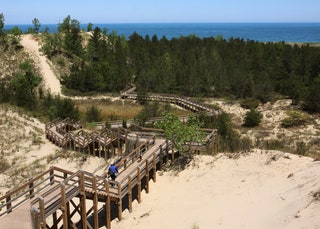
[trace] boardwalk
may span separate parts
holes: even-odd
[[[54,167],[31,179],[26,183],[0,197],[0,229],[25,228],[50,228],[54,229],[61,228],[83,228],[96,229],[102,227],[111,228],[111,221],[116,218],[121,220],[123,210],[127,209],[132,212],[132,201],[137,200],[140,204],[142,190],[149,193],[149,180],[156,182],[156,171],[162,169],[163,164],[170,160],[174,160],[175,153],[170,142],[156,135],[146,128],[140,128],[141,133],[134,132],[120,127],[112,130],[106,130],[102,132],[85,132],[79,123],[66,118],[65,120],[56,120],[46,125],[46,137],[56,145],[68,149],[77,150],[95,156],[108,158],[117,155],[122,157],[117,163],[119,174],[115,181],[109,180],[106,174],[94,174],[83,171],[71,172],[60,168]],[[204,106],[196,104],[182,98],[158,96],[147,97],[151,100],[159,100],[174,103],[196,112],[206,112],[211,114],[215,112]],[[200,150],[206,150],[215,148],[216,130],[204,130],[208,133],[204,144],[187,145],[189,149]],[[132,88],[121,94],[124,98],[138,99],[138,95],[134,94]],[[128,141],[135,142],[136,148],[129,152]],[[125,145],[126,153],[122,153],[122,145]]]

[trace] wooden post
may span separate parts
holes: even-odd
[[[106,209],[106,225],[107,229],[111,229],[111,216],[110,199],[109,184],[108,179],[105,179],[105,183],[103,184],[105,184],[106,196],[107,194],[106,199],[106,203],[105,201]]]
[[[29,185],[29,193],[30,197],[28,198],[32,199],[34,196],[34,185],[32,181],[31,182],[32,178],[30,178],[29,181],[30,182]]]
[[[118,204],[118,216],[119,222],[122,218],[122,198],[121,187],[121,183],[118,183],[118,193],[119,197]]]
[[[79,179],[80,185],[79,183],[80,191],[80,200],[81,216],[82,228],[87,228],[87,223],[86,206],[86,197],[85,193],[84,178],[84,174],[82,171],[80,174],[80,181]]]
[[[156,155],[157,154],[153,153],[153,182],[156,182]]]
[[[68,219],[67,210],[66,197],[66,193],[65,186],[64,182],[62,182],[60,183],[61,187],[61,207],[63,223],[63,229],[68,229]]]
[[[97,185],[96,176],[94,173],[93,178],[92,184],[94,193],[93,196],[93,205],[94,221],[94,229],[98,229],[98,202]]]
[[[118,127],[118,136],[117,145],[118,143],[117,147],[118,147],[117,151],[117,155],[121,155],[121,145],[120,147],[121,143],[121,136],[120,127]]]
[[[137,170],[137,179],[138,179],[137,183],[138,199],[138,203],[141,203],[141,174],[140,167],[138,167]]]
[[[101,158],[101,135],[99,135],[99,144],[98,145],[99,149],[98,150],[99,154],[99,158]]]
[[[54,182],[54,172],[53,168],[50,168],[50,172],[49,173],[50,177],[49,181],[50,179],[50,184],[51,186]]]
[[[128,138],[127,140],[128,136],[128,131],[126,128],[125,133],[125,141],[126,153],[129,151],[128,146]]]
[[[40,215],[39,214],[40,218],[40,228],[42,229],[46,229],[46,225],[45,212],[44,203],[44,199],[41,197],[39,197],[39,201]]]
[[[53,227],[51,228],[56,229],[58,229],[57,214],[56,210],[55,213],[54,211],[52,215],[53,219]]]
[[[146,171],[146,183],[145,190],[146,188],[146,193],[149,193],[149,163],[147,158],[146,161],[146,169],[145,167]]]
[[[128,178],[128,196],[129,208],[129,212],[132,212],[132,180],[130,175]]]
[[[12,212],[12,208],[11,197],[9,194],[6,198],[7,208],[7,213],[8,213]],[[5,193],[7,194],[10,192],[8,191]]]

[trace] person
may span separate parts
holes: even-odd
[[[118,170],[116,165],[114,164],[116,163],[112,163],[109,167],[108,173],[113,181],[114,180],[115,180],[118,174]]]

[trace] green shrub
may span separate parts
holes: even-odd
[[[252,109],[246,113],[244,120],[243,126],[248,127],[254,127],[259,125],[263,116],[261,113],[261,112],[254,110],[256,109]]]
[[[306,124],[309,119],[310,119],[309,116],[299,111],[289,111],[286,113],[287,117],[283,119],[281,124],[282,126],[282,127],[286,128],[303,125]]]

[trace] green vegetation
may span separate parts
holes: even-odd
[[[188,121],[185,125],[180,121],[178,117],[170,113],[168,113],[164,116],[164,120],[160,121],[156,123],[156,127],[164,130],[164,134],[166,138],[172,141],[174,145],[175,149],[176,149],[180,152],[184,152],[184,144],[186,144],[194,142],[202,142],[204,139],[206,135],[203,131],[200,130],[200,125],[201,127],[200,121],[197,117],[193,115],[189,116]]]
[[[289,111],[286,113],[287,117],[283,119],[281,125],[285,128],[293,127],[303,125],[307,123],[310,119],[308,115],[299,111]]]
[[[254,109],[251,109],[251,110],[247,112],[244,118],[244,121],[243,126],[248,127],[254,127],[259,125],[263,116],[260,112]]]

